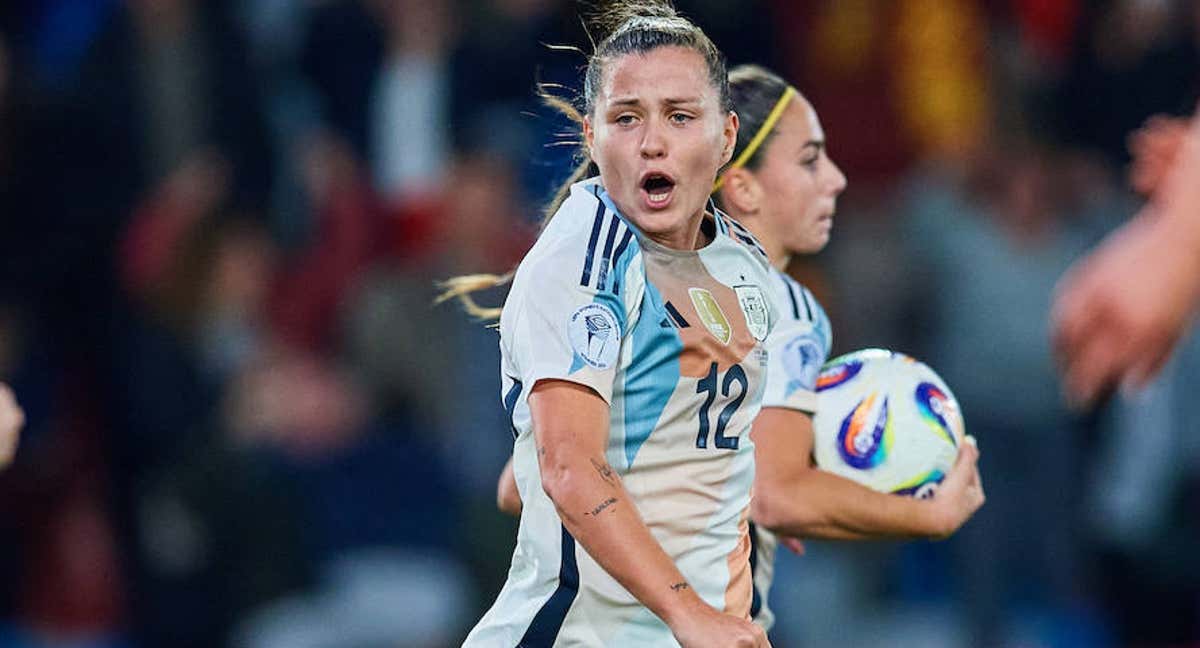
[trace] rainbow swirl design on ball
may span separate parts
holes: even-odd
[[[953,408],[952,398],[934,384],[927,382],[921,382],[915,390],[915,398],[921,418],[935,433],[944,438],[953,446],[957,447],[957,441],[953,432],[944,415]]]
[[[858,374],[863,369],[863,362],[860,360],[848,360],[848,361],[828,367],[821,371],[817,378],[816,387],[816,391],[819,392],[836,387],[845,383]]]
[[[934,469],[929,472],[905,483],[898,486],[892,490],[893,494],[908,496],[914,496],[920,499],[924,499],[932,497],[936,486],[942,482],[946,475],[940,470]]]
[[[871,415],[879,395],[874,393],[862,400],[842,422],[837,439],[839,454],[848,465],[858,469],[868,469],[879,465],[885,460],[892,446],[893,437],[887,397],[885,397],[876,418]]]

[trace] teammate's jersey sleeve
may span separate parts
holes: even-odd
[[[824,310],[810,292],[797,282],[779,271],[773,271],[773,286],[777,295],[776,301],[784,311],[779,322],[766,341],[769,357],[768,373],[762,407],[781,407],[814,413],[817,407],[816,382],[821,367],[828,358],[832,343],[830,323]]]
[[[639,272],[628,263],[615,264],[614,259],[631,257],[623,252],[630,244],[631,232],[600,207],[593,218],[575,218],[556,225],[553,221],[518,271],[501,320],[502,351],[507,365],[529,389],[539,380],[554,379],[570,381],[590,387],[611,405],[614,377],[619,366],[624,339],[636,319],[644,285]]]

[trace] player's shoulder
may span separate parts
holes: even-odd
[[[525,260],[534,269],[561,277],[573,277],[581,287],[601,289],[619,259],[637,248],[634,232],[619,214],[600,198],[599,185],[587,180],[571,186],[569,196],[547,224]]]
[[[743,225],[723,211],[714,209],[718,223],[718,227],[725,226],[725,230],[731,239],[747,250],[759,265],[767,270],[771,269],[769,258],[764,248],[754,235]]]
[[[827,319],[824,309],[811,291],[798,281],[780,270],[772,269],[773,284],[788,318],[818,324]]]
[[[521,269],[528,279],[539,277],[560,284],[572,284],[586,291],[613,291],[620,260],[635,256],[638,248],[634,231],[599,195],[599,185],[592,181],[583,181],[572,186],[568,198],[550,220],[521,265]]]

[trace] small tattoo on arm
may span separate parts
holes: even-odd
[[[610,466],[606,463],[599,462],[594,459],[590,459],[593,466],[602,478],[611,485],[616,486],[616,478],[614,472]]]
[[[680,591],[690,589],[690,586],[685,582],[679,582],[671,585],[670,588],[674,591]]]
[[[590,515],[594,517],[619,501],[615,497],[610,497],[591,510],[584,513],[585,516]]]

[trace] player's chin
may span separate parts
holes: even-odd
[[[805,236],[793,248],[793,252],[801,254],[814,254],[820,252],[826,247],[830,240],[830,232],[827,229],[807,232]]]
[[[681,209],[677,208],[658,210],[637,209],[636,214],[636,219],[640,228],[647,234],[666,234],[677,231],[686,224],[686,216]]]

